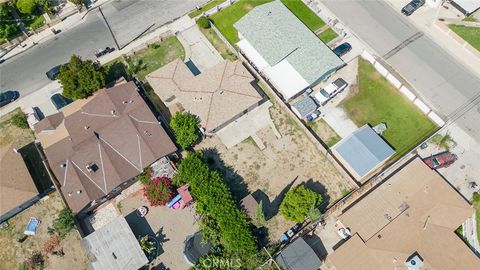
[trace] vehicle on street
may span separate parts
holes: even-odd
[[[352,48],[352,46],[347,42],[341,44],[332,50],[338,57],[340,57],[344,55],[349,52]]]
[[[440,153],[439,153],[423,159],[424,163],[428,165],[431,169],[435,169],[447,167],[452,164],[457,160],[457,156],[448,151]]]
[[[24,110],[24,112],[27,117],[27,121],[29,126],[32,130],[34,129],[34,125],[40,121],[41,120],[39,115],[38,108],[36,107],[30,107]]]
[[[116,49],[115,48],[107,47],[99,49],[95,53],[95,55],[97,58],[112,52]]]
[[[336,80],[323,88],[314,96],[316,98],[320,105],[324,105],[337,94],[343,91],[348,85],[346,81],[341,78],[337,78]]]
[[[2,107],[16,100],[19,96],[19,92],[15,91],[6,91],[0,93],[0,107]]]
[[[59,110],[72,102],[73,101],[63,96],[58,92],[56,93],[54,93],[50,98],[51,101],[57,110]]]
[[[48,71],[46,72],[46,76],[51,80],[56,80],[60,72],[62,66],[66,65],[68,64],[64,64],[62,65],[58,65],[52,68]]]
[[[407,5],[402,8],[402,11],[401,11],[404,15],[409,16],[414,13],[417,9],[425,4],[425,0],[412,0],[412,1],[407,4]]]

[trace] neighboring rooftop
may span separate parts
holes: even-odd
[[[319,258],[315,253],[312,248],[308,245],[302,237],[300,237],[283,249],[275,259],[278,264],[284,269],[295,270],[317,270],[321,266],[321,262]]]
[[[90,234],[81,240],[82,245],[86,251],[89,259],[94,270],[115,270],[120,269],[131,270],[135,270],[139,269],[147,263],[148,261],[129,225],[123,216],[119,216],[113,220],[94,232]]]
[[[233,119],[244,112],[257,106],[263,99],[253,85],[255,83],[255,79],[243,65],[240,61],[231,62],[225,61],[220,63],[200,74],[195,77],[182,60],[178,59],[147,75],[146,78],[156,93],[169,108],[180,105],[187,111],[199,117],[202,125],[208,131],[216,132]]]
[[[293,104],[291,105],[294,112],[299,118],[303,118],[314,111],[319,107],[311,96],[306,96],[304,97]]]
[[[84,100],[78,100],[63,108],[60,113],[46,117],[35,126],[36,136],[40,141],[45,151],[50,166],[59,182],[61,190],[70,208],[76,213],[80,211],[92,201],[102,198],[115,188],[136,176],[146,167],[158,159],[176,151],[176,147],[138,92],[134,82],[128,82],[106,89],[99,90],[94,96]]]
[[[241,205],[242,207],[245,211],[248,217],[253,220],[255,217],[259,204],[256,199],[251,195],[253,194],[249,194],[241,200]]]
[[[339,159],[340,158],[344,164],[355,177],[359,181],[381,165],[395,153],[394,149],[386,142],[368,125],[364,125],[364,126],[356,130],[349,136],[343,139],[335,145],[332,149]]]
[[[0,216],[19,206],[39,194],[38,189],[37,189],[25,163],[20,153],[16,151],[14,142],[1,147],[0,148],[0,166],[1,170],[0,175]]]
[[[356,269],[360,270],[375,269],[404,269],[408,259],[419,257],[426,269],[480,269],[480,261],[462,240],[454,231],[464,222],[474,214],[474,210],[465,199],[458,194],[437,172],[427,167],[420,158],[416,157],[391,176],[386,181],[348,208],[339,217],[340,224],[350,229],[353,236],[328,256],[328,260],[339,270]]]
[[[476,0],[454,0],[450,1],[450,3],[461,12],[465,15],[467,16],[473,13],[480,8],[480,1]]]
[[[298,90],[295,85],[289,84],[288,80],[298,82],[304,88],[325,78],[332,72],[344,65],[343,61],[325,44],[312,32],[286,7],[279,1],[274,1],[256,7],[234,24],[240,35],[240,42],[237,44],[243,52],[249,56],[260,71],[267,68],[265,72],[271,75],[289,72],[291,74],[283,74],[286,78],[275,78],[276,81],[286,85],[282,90],[284,98],[288,99],[303,89]],[[281,85],[276,85],[281,88]]]

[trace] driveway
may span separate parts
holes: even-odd
[[[451,120],[455,120],[459,127],[478,142],[480,142],[480,106],[477,99],[480,94],[480,79],[468,68],[458,61],[418,29],[404,16],[395,10],[385,1],[345,1],[323,0],[322,3],[329,9],[378,55],[382,57],[390,66],[402,75],[405,80],[415,88],[419,95],[438,111]]]

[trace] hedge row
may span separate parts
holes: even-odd
[[[186,158],[180,164],[178,168],[179,172],[178,177],[190,185],[192,195],[196,201],[196,212],[206,215],[211,218],[217,223],[219,229],[221,244],[229,251],[241,255],[253,255],[256,251],[256,241],[249,226],[245,213],[238,208],[228,187],[217,171],[210,170],[201,152],[189,152]]]

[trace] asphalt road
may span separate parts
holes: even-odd
[[[59,64],[67,63],[72,54],[76,54],[83,57],[94,58],[94,51],[101,47],[114,46],[113,40],[104,22],[96,12],[93,12],[87,16],[85,21],[74,28],[59,34],[53,39],[48,40],[38,45],[11,59],[9,59],[0,65],[0,88],[2,91],[7,90],[17,90],[23,96],[41,88],[51,82],[45,74],[49,69]]]
[[[380,56],[407,81],[426,102],[435,108],[437,112],[456,122],[462,129],[478,142],[480,142],[480,91],[480,79],[465,66],[440,47],[411,23],[408,18],[399,13],[384,1],[366,0],[345,0],[341,1],[333,0],[322,0],[323,4],[335,14],[339,19]]]
[[[201,5],[209,0],[156,0],[152,1],[136,0],[115,0],[102,5],[103,17],[97,9],[91,11],[82,23],[63,33],[58,34],[55,39],[48,40],[5,62],[0,65],[0,91],[15,90],[24,96],[41,88],[50,82],[45,73],[51,68],[59,64],[66,63],[72,54],[76,54],[86,58],[94,59],[94,52],[100,48],[108,46],[116,47],[115,42],[107,25],[106,20],[121,48],[148,30],[151,30],[181,16],[194,9],[196,5]]]

